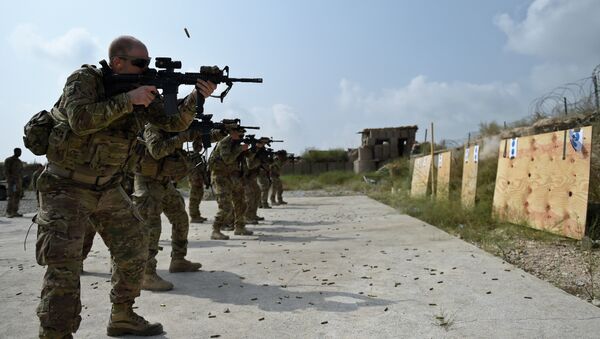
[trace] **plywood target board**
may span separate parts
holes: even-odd
[[[436,196],[438,199],[447,200],[449,197],[449,188],[451,167],[452,157],[451,151],[447,151],[436,155],[437,159],[437,179]]]
[[[465,146],[462,182],[461,199],[463,207],[472,208],[475,204],[479,158],[479,145]]]
[[[579,129],[553,132],[531,136],[504,140],[500,143],[498,169],[493,204],[494,213],[503,220],[519,224],[526,224],[532,227],[580,240],[585,233],[590,175],[592,126]]]
[[[430,176],[432,156],[429,155],[421,157],[415,159],[414,164],[411,187],[411,197],[421,197],[426,195]]]

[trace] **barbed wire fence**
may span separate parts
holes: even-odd
[[[580,79],[576,81],[564,84],[555,88],[531,101],[528,110],[528,115],[522,119],[510,122],[482,124],[482,128],[486,125],[490,130],[499,132],[505,130],[509,130],[513,128],[531,125],[537,121],[548,118],[565,117],[580,114],[591,114],[600,115],[600,64],[593,69],[591,76]],[[480,130],[467,132],[463,138],[457,139],[445,139],[435,143],[447,148],[455,148],[462,147],[471,142],[486,137],[489,133],[482,132],[481,128]]]
[[[530,103],[529,110],[530,116],[533,120],[547,117],[556,117],[580,114],[598,113],[599,104],[598,99],[598,73],[600,70],[600,64],[594,70],[591,76],[557,87],[549,92],[537,98]]]

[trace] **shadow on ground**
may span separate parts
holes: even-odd
[[[256,305],[259,309],[270,312],[290,312],[298,310],[309,309],[331,312],[351,312],[363,307],[377,307],[390,305],[392,302],[388,300],[373,298],[363,295],[347,292],[327,290],[320,291],[300,292],[291,290],[294,286],[287,286],[259,285],[246,282],[243,277],[233,273],[224,271],[201,271],[203,272],[169,275],[169,280],[175,284],[175,289],[166,293],[171,294],[185,295],[198,298],[206,298],[221,304],[246,305]]]

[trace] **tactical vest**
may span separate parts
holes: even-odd
[[[54,107],[51,112],[56,123],[50,134],[47,155],[48,161],[65,169],[91,176],[103,177],[112,176],[118,173],[131,171],[138,158],[135,151],[137,143],[137,134],[143,127],[143,122],[136,119],[136,114],[128,114],[113,122],[106,128],[87,135],[77,135],[72,131],[68,122],[63,100],[58,107]],[[70,81],[86,73],[93,75],[95,84],[85,84],[96,89],[96,102],[107,100],[100,70],[91,65],[84,65],[81,69],[70,75]]]
[[[158,160],[155,159],[150,155],[148,150],[146,150],[145,154],[139,163],[136,167],[135,173],[144,176],[160,179],[167,178],[178,181],[184,178],[188,174],[190,167],[183,150],[178,150],[174,153]]]
[[[214,172],[219,174],[226,175],[237,173],[241,170],[239,161],[237,161],[233,164],[226,164],[224,160],[220,157],[220,150],[224,147],[234,147],[233,142],[231,136],[227,136],[218,142],[211,154],[208,163],[211,172]]]

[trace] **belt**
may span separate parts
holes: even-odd
[[[163,183],[163,184],[166,183],[170,182],[174,180],[173,177],[169,176],[153,175],[147,175],[137,172],[135,172],[135,175],[138,176],[145,178],[146,178],[146,180],[150,179]]]
[[[52,174],[65,178],[73,180],[81,183],[100,186],[105,184],[111,181],[115,177],[111,176],[91,176],[60,167],[55,164],[51,163],[47,165],[47,171]]]

